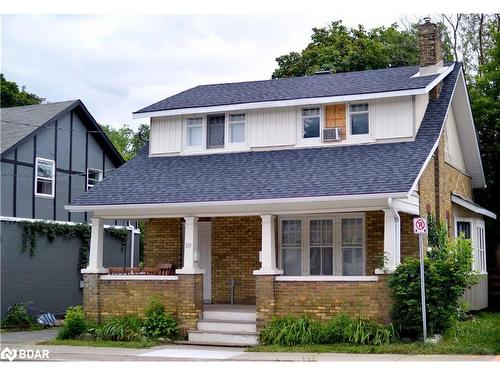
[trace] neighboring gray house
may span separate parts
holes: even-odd
[[[65,210],[64,206],[97,183],[125,162],[81,100],[59,102],[1,109],[1,219],[0,223],[1,237],[1,311],[3,316],[10,304],[28,301],[33,301],[38,308],[56,313],[63,313],[67,306],[81,303],[80,272],[79,256],[80,240],[57,238],[52,242],[40,235],[34,256],[22,251],[23,226],[19,221],[43,220],[74,223],[90,222],[90,215],[83,213],[72,213]],[[120,241],[107,235],[106,245],[109,255],[106,260],[107,265],[130,265],[131,252],[135,253],[133,258],[138,258],[138,248],[131,246],[130,237],[127,251],[122,251]],[[124,226],[131,224],[126,221],[112,221],[105,224]],[[138,231],[129,226],[131,237]]]

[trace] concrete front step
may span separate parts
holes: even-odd
[[[210,320],[204,319],[198,321],[197,325],[198,331],[208,331],[212,332],[216,331],[229,332],[237,332],[256,333],[256,320],[243,321],[245,320]]]
[[[255,306],[241,305],[205,305],[203,313],[203,320],[218,320],[241,321],[256,321],[256,313]]]
[[[201,345],[208,345],[233,344],[243,346],[253,346],[258,344],[258,336],[256,333],[242,332],[235,332],[213,331],[188,331],[188,340],[193,343],[195,342]]]

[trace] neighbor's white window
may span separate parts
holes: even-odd
[[[341,239],[342,247],[341,245],[342,257],[342,275],[347,276],[355,276],[363,274],[363,240],[364,236],[363,229],[363,222],[362,218],[343,218],[341,224]]]
[[[317,217],[305,217],[284,218],[280,220],[280,244],[281,266],[286,276],[315,275],[364,276],[364,254],[365,250],[364,237],[364,220],[363,216],[348,214],[337,214]]]
[[[369,135],[369,110],[368,103],[364,103],[362,104],[350,104],[350,123],[351,135]]]
[[[95,169],[88,169],[87,172],[87,190],[88,190],[94,187],[98,182],[102,180],[102,171]]]
[[[312,108],[303,108],[301,115],[302,133],[302,137],[306,139],[313,138],[320,138],[320,107],[314,107]]]
[[[203,140],[203,117],[196,117],[192,118],[186,118],[187,134],[187,147],[193,147],[202,146]]]
[[[229,129],[229,143],[245,143],[245,114],[230,114],[228,123]]]
[[[36,158],[36,163],[35,167],[36,171],[35,180],[35,195],[39,196],[48,197],[54,197],[55,185],[55,162],[52,160],[40,158]]]

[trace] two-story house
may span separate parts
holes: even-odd
[[[461,63],[443,63],[437,26],[429,22],[420,26],[421,65],[337,74],[324,73],[295,78],[197,86],[135,112],[135,118],[151,118],[151,137],[149,146],[100,185],[76,199],[67,208],[72,212],[93,212],[91,260],[85,274],[84,306],[88,315],[97,319],[116,314],[123,304],[136,313],[143,313],[150,295],[161,295],[168,310],[177,317],[191,342],[256,343],[256,330],[274,316],[309,314],[318,319],[327,319],[340,312],[387,320],[391,305],[387,277],[407,255],[418,256],[418,239],[412,228],[412,217],[433,213],[447,222],[451,236],[461,231],[474,242],[474,269],[486,273],[483,216],[495,216],[473,202],[472,188],[484,188],[485,181]],[[174,276],[110,275],[103,266],[102,220],[132,217],[147,220],[144,254],[146,264],[171,263],[178,267]],[[486,307],[486,277],[473,292],[475,308]]]
[[[25,223],[42,221],[50,225],[61,223],[71,225],[90,221],[92,215],[85,213],[70,213],[63,208],[73,199],[91,188],[125,162],[84,105],[80,100],[65,101],[7,108],[2,108],[0,113],[1,155],[1,215],[0,222],[1,240],[1,277],[2,291],[1,295],[2,317],[12,304],[32,301],[40,310],[63,315],[68,306],[81,304],[82,297],[80,268],[86,266],[81,264],[79,239],[70,239],[60,236],[52,241],[43,235],[39,236],[34,254],[27,251],[22,252],[25,233]],[[130,227],[129,247],[124,251],[120,240],[106,235],[107,254],[104,261],[106,265],[129,265],[134,243],[132,239],[137,230]],[[128,222],[112,220],[105,224],[127,226]],[[134,258],[138,258],[138,250],[136,245]]]

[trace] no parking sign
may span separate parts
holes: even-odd
[[[427,223],[426,219],[421,218],[419,217],[420,218],[415,218],[413,219],[413,223],[414,233],[417,234],[427,234],[428,230]]]

